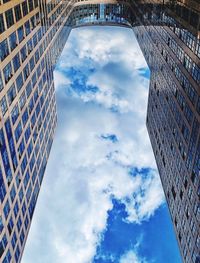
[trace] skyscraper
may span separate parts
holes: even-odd
[[[200,6],[197,0],[185,2],[181,1],[164,2],[160,1],[142,1],[138,0],[124,1],[118,4],[111,0],[105,1],[111,5],[97,4],[101,1],[30,0],[17,1],[0,0],[0,202],[0,259],[3,263],[20,261],[29,229],[52,143],[56,125],[56,111],[53,72],[55,66],[69,35],[71,28],[91,24],[108,24],[132,27],[151,71],[151,75],[147,121],[147,125],[165,194],[170,210],[181,252],[185,262],[200,263],[200,233],[199,229],[200,213],[199,197],[200,193],[200,134],[199,130],[200,122],[200,14]]]
[[[137,18],[142,25],[134,28],[137,37],[141,48],[150,68],[151,73],[147,117],[147,125],[160,176],[174,226],[182,257],[184,262],[191,263],[200,263],[200,150],[200,33],[200,5],[198,1],[176,1],[163,5],[162,2],[145,4],[144,2],[134,1],[135,9],[137,12]]]
[[[65,1],[43,1],[33,0],[17,1],[1,0],[0,3],[0,154],[0,256],[0,261],[4,263],[9,262],[19,262],[21,257],[25,242],[32,218],[36,202],[40,188],[52,143],[56,125],[56,115],[55,94],[53,78],[53,68],[60,53],[66,41],[68,30],[63,26],[66,21],[70,7],[70,3]]]

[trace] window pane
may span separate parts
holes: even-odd
[[[20,5],[16,5],[18,6],[15,6],[15,14],[16,22],[19,21],[22,17],[22,15]]]
[[[4,32],[5,31],[5,27],[4,23],[3,16],[4,15],[0,14],[0,34]]]
[[[9,53],[9,49],[7,39],[6,39],[0,43],[0,61],[2,61],[7,57]]]
[[[12,33],[9,37],[9,42],[11,51],[14,50],[17,45],[17,39],[15,31],[14,33]]]
[[[14,20],[13,13],[12,9],[9,9],[9,10],[5,12],[7,25],[8,28],[12,26],[14,24]]]

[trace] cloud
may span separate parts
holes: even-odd
[[[128,251],[127,253],[120,258],[120,263],[146,263],[148,262],[144,259],[140,258],[139,257],[135,251]]]
[[[146,108],[148,89],[148,80],[140,74],[141,68],[147,67],[131,30],[119,28],[104,28],[81,29],[73,30],[62,56],[55,75],[56,92],[57,96],[58,122],[57,130],[41,191],[34,216],[26,250],[22,262],[27,263],[61,262],[86,263],[92,262],[97,247],[107,226],[108,211],[112,210],[113,206],[112,199],[120,200],[126,207],[128,222],[140,223],[148,219],[163,202],[164,198],[157,172],[145,125]],[[143,167],[149,167],[144,172]],[[91,86],[96,88],[91,90]]]
[[[137,172],[135,178],[139,177],[141,181],[137,191],[135,191],[130,199],[124,201],[128,215],[127,219],[125,220],[128,222],[133,222],[142,223],[143,220],[147,219],[152,215],[153,215],[156,210],[164,200],[163,191],[161,187],[160,180],[158,176],[156,171],[151,169],[146,172],[142,171]]]
[[[136,243],[132,249],[130,249],[127,251],[122,255],[121,256],[119,260],[119,263],[147,263],[147,262],[146,258],[140,256],[138,252],[139,246],[140,248],[142,241],[143,243],[143,236],[141,235],[138,239]],[[151,263],[153,263],[152,261],[151,259]],[[150,263],[150,261],[148,262]]]

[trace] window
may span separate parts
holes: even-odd
[[[28,120],[28,113],[27,109],[26,109],[23,114],[22,117],[23,126],[25,126]]]
[[[19,53],[17,53],[13,59],[13,65],[15,73],[19,68],[20,66],[20,60]]]
[[[0,168],[0,199],[3,204],[3,202],[6,194],[6,190],[4,182],[2,172]],[[0,218],[0,234],[2,230],[1,231],[2,226],[1,217]]]
[[[22,73],[20,73],[16,80],[16,82],[17,90],[20,91],[23,85],[23,80]]]
[[[15,14],[16,22],[20,20],[22,18],[21,7],[20,9],[20,5],[19,3],[16,7],[15,5],[14,11],[15,9]]]
[[[26,212],[26,208],[25,199],[22,206],[22,212],[23,216],[24,216]]]
[[[30,28],[30,24],[29,20],[24,24],[25,26],[25,30],[26,36],[31,32]]]
[[[22,133],[22,129],[21,122],[19,122],[19,123],[15,130],[15,139],[17,143]]]
[[[20,235],[20,239],[21,245],[23,245],[24,239],[25,237],[23,229],[22,230]]]
[[[19,261],[20,253],[19,246],[17,245],[15,253],[15,259],[17,263]]]
[[[3,209],[6,220],[7,219],[10,212],[10,205],[8,199]]]
[[[25,154],[21,164],[21,171],[23,175],[25,171],[25,170],[27,166],[27,162],[28,163],[26,154]]]
[[[38,42],[37,37],[37,33],[35,33],[33,37],[33,44],[35,48]]]
[[[9,37],[9,42],[11,51],[14,50],[17,45],[17,39],[16,34],[14,31]]]
[[[200,40],[197,40],[196,49],[195,48],[195,53],[200,59]]]
[[[23,108],[26,102],[26,96],[24,91],[22,94],[23,95],[21,95],[19,100],[20,108],[21,110]]]
[[[29,12],[31,12],[32,11],[34,7],[33,6],[33,0],[29,0]]]
[[[0,103],[1,105],[2,114],[5,115],[6,111],[7,113],[8,106],[7,108],[7,103],[6,96],[2,96],[4,97],[2,98]]]
[[[35,58],[36,64],[38,62],[39,58],[39,52],[38,49],[35,53]]]
[[[35,16],[32,16],[30,20],[32,29],[34,29],[36,25]]]
[[[12,67],[10,61],[3,70],[3,71],[5,82],[6,83],[9,81],[12,76]]]
[[[35,72],[32,77],[32,83],[33,87],[34,87],[37,81],[36,72]]]
[[[21,58],[22,62],[24,62],[27,56],[27,52],[26,45],[23,45],[25,46],[21,49],[20,54],[21,52]]]
[[[192,69],[192,76],[195,80],[198,84],[200,81],[200,68],[194,63],[193,62]]]
[[[4,32],[5,31],[5,27],[4,23],[3,14],[0,14],[0,34]]]
[[[7,93],[8,101],[9,105],[11,105],[11,104],[14,100],[16,96],[16,89],[14,83],[10,88]]]
[[[3,82],[1,74],[1,71],[0,73],[0,93],[3,89]]]
[[[29,166],[32,173],[34,167],[35,161],[35,157],[34,152],[30,161]],[[35,176],[35,172],[34,174],[33,172],[32,179],[32,180],[34,184],[35,178],[33,176]]]
[[[12,9],[10,9],[6,11],[5,14],[6,18],[7,28],[9,28],[14,24],[14,20],[13,13]]]
[[[27,0],[23,2],[22,5],[23,14],[25,17],[28,13],[28,12]]]
[[[2,256],[7,246],[7,242],[8,244],[6,235],[5,233],[1,241],[0,242],[0,258]]]
[[[37,71],[38,79],[40,77],[41,73],[40,63],[39,66],[37,67]]]
[[[11,112],[11,115],[13,126],[17,120],[19,116],[19,108],[17,103],[16,103]]]
[[[24,179],[24,187],[26,190],[30,177],[29,172],[27,171],[25,176]]]
[[[13,220],[11,215],[7,228],[8,228],[8,231],[10,235],[11,235],[14,225]]]
[[[17,227],[19,233],[22,225],[22,223],[21,217],[20,215],[17,222]]]
[[[6,39],[0,43],[0,60],[3,61],[9,54],[9,49],[7,39]]]
[[[27,148],[27,152],[30,159],[31,152],[32,154],[33,146],[32,142],[31,140]]]
[[[27,143],[29,139],[31,134],[30,125],[29,125],[26,130],[25,133],[25,139]]]
[[[38,7],[38,0],[34,0],[35,8]]]
[[[33,71],[35,64],[34,59],[34,55],[30,60],[29,65],[30,63],[30,71]]]
[[[24,222],[25,226],[26,230],[28,228],[29,220],[27,215]]]
[[[2,263],[10,263],[11,261],[11,254],[9,248],[4,259]]]
[[[25,149],[24,139],[23,138],[18,148],[18,152],[19,158],[20,160],[22,156]]]
[[[14,251],[17,241],[17,239],[15,231],[14,231],[11,241],[11,243]]]
[[[32,39],[31,39],[27,42],[27,46],[28,52],[30,54],[33,49]]]
[[[23,26],[22,26],[20,27],[19,27],[17,31],[18,33],[19,44],[24,38],[24,35]]]
[[[24,79],[26,80],[28,78],[30,73],[28,64],[27,64],[24,69],[23,71]]]
[[[197,107],[197,111],[200,115],[200,96],[198,98]]]
[[[10,193],[11,201],[13,202],[15,198],[16,194],[16,192],[14,184],[13,185]]]
[[[14,206],[14,213],[16,219],[19,211],[19,207],[17,199]]]

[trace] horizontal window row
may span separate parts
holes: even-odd
[[[6,39],[4,41],[0,42],[0,61],[3,61],[23,40],[31,31],[32,30],[36,27],[38,19],[39,13],[38,13],[29,20],[25,24],[21,26]],[[35,47],[42,37],[42,28],[35,33],[35,34],[32,39],[29,40],[27,45],[29,49],[27,50],[31,49],[33,46]]]
[[[8,10],[3,14],[0,14],[0,34],[4,32],[5,30],[9,28],[24,17],[35,8],[38,6],[38,0],[28,0],[30,1],[25,0],[20,4],[16,5],[15,7]]]

